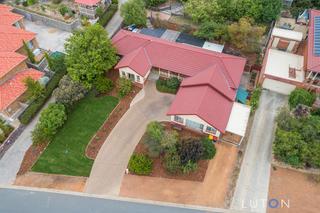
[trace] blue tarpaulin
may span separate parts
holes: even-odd
[[[241,87],[239,87],[237,91],[236,100],[241,103],[246,104],[247,98],[249,94],[247,90],[245,88]]]

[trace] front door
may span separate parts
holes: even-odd
[[[203,131],[204,125],[200,123],[187,119],[186,120],[186,126],[192,129],[199,131]]]

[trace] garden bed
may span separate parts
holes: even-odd
[[[202,160],[198,161],[198,167],[196,171],[194,172],[190,172],[189,174],[185,174],[181,172],[179,172],[175,174],[171,174],[167,172],[163,164],[164,160],[164,154],[161,154],[160,156],[156,158],[152,158],[153,162],[153,166],[151,174],[148,176],[155,177],[159,177],[173,179],[183,180],[198,181],[203,182],[208,167],[209,161],[210,160]],[[178,131],[180,140],[192,138],[199,139],[203,137],[203,134],[202,134],[185,129],[181,129],[183,130]],[[147,155],[148,153],[147,147],[144,144],[145,139],[146,141],[147,136],[146,132],[139,142],[135,149],[134,154],[142,154]],[[171,130],[173,129],[170,123],[166,122],[162,122],[162,125],[164,125],[166,130]]]
[[[91,159],[95,159],[100,149],[111,132],[112,130],[121,118],[127,111],[130,107],[130,104],[136,95],[141,89],[141,88],[134,86],[133,86],[132,90],[129,95],[128,95],[121,99],[118,105],[117,106],[111,113],[107,119],[97,132],[91,139],[91,140],[86,149],[86,156]],[[107,78],[110,79],[114,82],[116,82],[119,77],[119,72],[114,70],[112,70],[107,73]],[[119,93],[117,87],[113,87],[115,88],[109,93],[105,95],[108,95],[115,96]]]
[[[156,87],[159,92],[172,94],[176,94],[179,88],[181,82],[176,78],[172,78],[168,79],[159,78],[156,82]]]

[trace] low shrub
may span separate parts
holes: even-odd
[[[166,169],[166,171],[172,174],[174,174],[180,171],[181,169],[181,161],[176,149],[177,148],[172,148],[166,152],[164,159],[164,165]]]
[[[172,149],[170,148],[175,148],[177,144],[179,139],[179,135],[178,132],[173,130],[174,131],[165,131],[161,138],[160,143],[161,147],[165,150]]]
[[[60,14],[63,16],[69,12],[69,8],[65,5],[61,5],[59,9]]]
[[[51,1],[55,4],[59,4],[63,1],[61,0],[53,0]]]
[[[149,7],[155,7],[160,5],[161,4],[165,3],[167,0],[145,0],[146,6]]]
[[[106,11],[100,16],[99,17],[98,24],[102,25],[104,27],[106,26],[116,12],[117,12],[118,8],[118,3],[113,3],[112,1],[112,3]]]
[[[105,93],[109,92],[113,89],[114,85],[112,80],[110,79],[105,78],[107,77],[101,77],[97,78],[97,79],[94,84],[96,90],[100,93]]]
[[[50,97],[53,91],[58,85],[60,80],[66,73],[67,72],[66,67],[64,63],[64,55],[60,55],[59,57],[53,58],[52,59],[52,63],[53,69],[52,69],[55,73],[46,86],[45,90],[43,94],[44,95],[39,98],[38,98],[31,103],[19,117],[19,119],[21,123],[26,125],[27,124],[34,118],[37,113],[42,107]]]
[[[129,94],[131,92],[132,88],[132,82],[128,79],[124,78],[120,78],[117,83],[118,89],[119,90],[118,95],[121,99],[122,98]]]
[[[39,81],[35,80],[33,78],[29,77],[28,77],[23,80],[23,81],[25,85],[27,88],[26,94],[28,99],[30,100],[34,100],[42,96],[44,92],[44,87],[41,85]]]
[[[5,124],[1,119],[0,121],[0,129],[4,135],[5,137],[6,135],[6,137],[10,135],[10,134],[13,130],[14,128],[11,126],[7,124]]]
[[[214,158],[212,157],[214,157],[216,153],[216,150],[215,146],[212,141],[208,138],[202,138],[201,143],[202,141],[203,151],[202,159],[209,160]]]
[[[188,174],[197,170],[198,166],[197,163],[190,160],[186,163],[186,164],[182,166],[182,171],[184,174]]]
[[[158,79],[156,83],[156,87],[158,91],[165,93],[176,94],[180,85],[180,80],[174,77],[173,78],[167,79]]]
[[[308,91],[304,89],[298,88],[296,89],[290,93],[289,98],[289,105],[291,109],[296,107],[296,106],[300,104],[308,106],[312,106],[316,98],[315,94]]]
[[[158,122],[157,121],[154,121],[150,122],[147,126],[146,132],[147,134],[152,140],[160,142],[163,136],[164,131],[164,127]]]
[[[53,137],[57,132],[58,129],[63,125],[67,118],[66,111],[64,105],[60,104],[51,103],[47,108],[42,111],[40,116],[39,121],[36,126],[34,131],[32,133],[32,140],[34,144],[38,144],[46,142],[50,142],[53,138]]]
[[[142,154],[133,154],[130,159],[128,167],[129,171],[135,174],[140,175],[149,175],[152,171],[153,163],[151,159],[147,156]]]
[[[253,112],[257,109],[259,105],[259,101],[261,94],[262,91],[261,87],[256,87],[258,88],[255,88],[253,92],[250,100],[251,112]]]

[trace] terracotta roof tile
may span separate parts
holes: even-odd
[[[27,57],[23,55],[13,52],[0,52],[0,79],[4,76],[14,68],[25,60]]]
[[[21,15],[10,12],[1,12],[0,10],[0,25],[12,25],[19,21],[19,20],[23,19],[23,16]]]
[[[102,0],[75,0],[76,3],[85,5],[92,6],[97,4]]]

